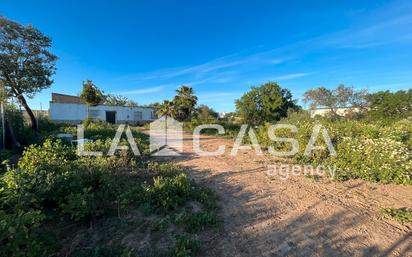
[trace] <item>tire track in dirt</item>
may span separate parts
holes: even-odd
[[[221,233],[207,244],[205,256],[407,256],[412,256],[412,231],[410,227],[380,217],[379,210],[384,207],[412,207],[412,190],[411,186],[386,185],[361,181],[334,182],[323,178],[318,181],[302,176],[291,177],[285,181],[278,178],[272,179],[265,174],[268,164],[287,162],[270,156],[257,156],[253,150],[241,150],[236,157],[230,155],[230,148],[234,143],[227,139],[205,136],[201,137],[201,149],[214,152],[220,144],[226,145],[226,153],[221,156],[197,156],[192,149],[191,135],[184,134],[184,155],[175,159],[181,164],[189,168],[191,176],[200,183],[211,188],[217,192],[222,207],[220,214],[223,224]]]

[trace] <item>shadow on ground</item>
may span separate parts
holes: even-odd
[[[220,199],[221,207],[220,214],[223,224],[218,236],[203,246],[206,256],[351,256],[412,256],[412,246],[410,242],[412,238],[412,231],[386,249],[381,249],[376,245],[367,240],[367,236],[362,234],[368,232],[361,231],[355,232],[356,236],[350,236],[360,223],[364,222],[359,216],[349,211],[339,211],[323,219],[318,218],[315,210],[320,201],[309,207],[306,211],[298,213],[291,219],[282,219],[280,214],[282,210],[277,207],[282,205],[264,206],[259,204],[259,195],[250,191],[243,185],[239,183],[231,183],[237,175],[248,173],[251,177],[258,172],[262,172],[261,168],[249,170],[224,172],[216,174],[203,170],[199,170],[194,167],[189,167],[192,176],[198,181],[216,191]],[[349,229],[353,232],[346,234]]]

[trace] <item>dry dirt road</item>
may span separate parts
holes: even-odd
[[[393,220],[383,219],[379,213],[380,209],[386,207],[412,207],[412,186],[386,185],[356,180],[341,182],[334,182],[325,178],[318,180],[304,176],[293,176],[286,180],[269,178],[265,172],[270,164],[279,163],[279,159],[269,156],[257,156],[253,150],[242,150],[234,157],[229,154],[234,142],[226,139],[206,136],[201,137],[202,150],[215,151],[219,145],[226,145],[225,155],[210,157],[196,155],[193,150],[191,135],[187,134],[184,137],[184,154],[180,157],[174,157],[181,165],[189,167],[191,176],[198,182],[216,191],[220,199],[221,210],[219,215],[223,222],[223,227],[218,235],[207,241],[205,256],[352,256],[412,256],[412,226],[400,224]]]

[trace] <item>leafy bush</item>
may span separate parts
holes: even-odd
[[[182,220],[187,232],[198,232],[203,230],[207,227],[216,225],[218,223],[216,215],[210,211],[204,210],[206,211],[202,211],[190,214],[191,215],[186,215]]]
[[[87,188],[83,188],[83,192],[71,192],[67,197],[65,202],[61,204],[62,212],[69,214],[71,218],[75,221],[79,221],[84,219],[87,217],[91,217],[96,216],[104,210],[99,210],[98,202],[97,204],[96,200],[96,196],[92,190],[92,186]]]
[[[369,107],[368,115],[370,119],[375,120],[382,120],[392,122],[397,119],[402,118],[410,117],[412,114],[412,109],[411,105],[412,99],[412,88],[407,91],[400,90],[396,92],[384,91],[380,91],[369,95],[368,98],[370,109]]]
[[[36,231],[45,219],[45,215],[40,211],[29,210],[29,211],[18,210],[14,213],[7,213],[3,211],[0,211],[0,255],[3,256],[35,257],[46,255],[44,243],[38,240]]]
[[[176,238],[176,243],[175,256],[178,257],[190,257],[195,256],[195,254],[199,251],[200,245],[198,241],[190,239],[184,236],[179,236],[177,237]]]
[[[240,125],[230,122],[218,120],[209,120],[205,121],[198,119],[193,119],[184,123],[184,129],[187,131],[193,132],[196,127],[200,125],[209,124],[217,124],[222,126],[225,130],[225,134],[223,135],[224,137],[234,139],[237,135],[240,129]],[[201,131],[201,134],[210,135],[218,135],[217,130],[215,129],[205,129]]]
[[[16,234],[27,239],[34,231],[50,218],[67,215],[74,221],[83,221],[92,219],[111,212],[119,214],[135,201],[132,197],[138,197],[135,184],[136,180],[129,176],[120,176],[112,170],[122,158],[112,157],[89,157],[79,158],[74,154],[74,150],[60,141],[46,140],[43,145],[30,146],[25,151],[19,163],[19,169],[7,171],[1,179],[1,188],[0,193],[3,227],[13,227],[14,222],[19,221],[18,217],[23,217],[20,225],[16,227]],[[6,234],[5,240],[0,240],[0,244],[5,251],[13,251],[16,244],[20,244],[19,239],[13,236],[14,231],[10,230]],[[26,245],[31,242],[22,242]],[[47,213],[47,217],[42,214]],[[33,243],[38,242],[33,239]],[[29,248],[34,249],[34,246]]]
[[[154,178],[154,182],[152,186],[145,186],[145,200],[155,207],[161,210],[165,211],[169,210],[173,210],[182,205],[188,200],[192,193],[192,185],[190,181],[185,174],[180,174],[174,177],[167,177],[159,176]]]
[[[0,256],[48,256],[57,252],[59,247],[53,244],[45,237],[50,225],[62,222],[72,224],[92,224],[100,219],[112,216],[125,217],[134,208],[150,206],[148,215],[157,215],[161,221],[152,228],[165,229],[170,225],[168,216],[188,207],[189,201],[197,201],[203,205],[205,214],[188,213],[184,216],[190,226],[182,225],[184,231],[202,230],[208,226],[214,224],[215,217],[213,211],[216,207],[215,198],[212,192],[198,187],[183,173],[181,168],[172,163],[159,163],[136,158],[127,151],[118,151],[115,156],[90,156],[82,157],[75,154],[75,148],[59,140],[47,139],[43,144],[33,145],[26,148],[18,164],[18,169],[11,169],[4,173],[0,180]],[[133,253],[124,248],[93,247],[90,251],[83,248],[77,255],[94,256],[106,256],[109,252],[117,256],[129,256]],[[111,140],[103,138],[86,144],[86,150],[103,150],[110,145]],[[192,242],[178,241],[176,254],[193,254]],[[140,143],[146,147],[147,137],[139,135],[138,131],[133,131]]]
[[[35,144],[30,146],[26,148],[19,162],[19,168],[24,171],[28,173],[32,173],[38,170],[43,170],[60,169],[70,164],[70,162],[76,159],[76,155],[72,148],[64,144],[59,140],[55,141],[48,138],[41,146]]]
[[[398,208],[400,209],[392,208],[385,208],[381,210],[381,212],[383,216],[392,218],[398,221],[403,224],[408,223],[412,223],[412,209],[404,208]]]
[[[303,118],[301,119],[286,119],[281,121],[282,124],[293,124],[298,128],[298,132],[294,133],[287,129],[280,129],[275,132],[278,137],[293,138],[297,140],[299,144],[299,152],[293,156],[294,160],[300,163],[318,165],[336,165],[337,170],[336,179],[359,178],[367,180],[385,182],[393,182],[401,184],[412,184],[412,157],[411,155],[412,121],[407,119],[396,122],[389,126],[379,122],[373,123],[369,123],[365,121],[357,121],[339,120],[333,121],[326,119],[315,119]],[[323,150],[315,150],[309,155],[305,155],[304,151],[310,139],[313,129],[316,124],[320,124],[326,128],[338,156],[331,156],[321,135],[315,145],[318,146],[325,146]],[[291,144],[286,142],[275,142],[270,140],[268,134],[268,129],[271,124],[266,124],[258,128],[257,136],[260,143],[263,148],[273,147],[278,151],[291,151]]]
[[[338,155],[329,159],[326,163],[335,164],[339,169],[340,173],[347,174],[347,177],[356,178],[361,178],[366,180],[386,182],[395,182],[401,184],[411,183],[411,179],[412,161],[410,157],[410,152],[406,146],[401,142],[387,138],[369,139],[361,139],[344,137],[340,142],[337,149]]]

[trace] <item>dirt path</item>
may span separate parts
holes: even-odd
[[[190,168],[192,177],[199,182],[215,190],[219,196],[222,208],[220,215],[224,223],[222,233],[216,238],[210,240],[207,246],[206,256],[408,256],[412,256],[412,226],[401,225],[394,221],[380,218],[379,209],[385,207],[412,207],[412,186],[384,185],[362,181],[332,182],[326,179],[317,180],[303,176],[292,176],[288,180],[270,179],[265,172],[269,165],[280,161],[271,156],[257,156],[253,150],[241,150],[236,157],[229,156],[233,141],[220,138],[202,136],[201,145],[203,150],[215,151],[219,145],[226,145],[225,155],[213,157],[201,157],[193,153],[191,135],[184,135],[184,156],[176,158],[179,163]]]

